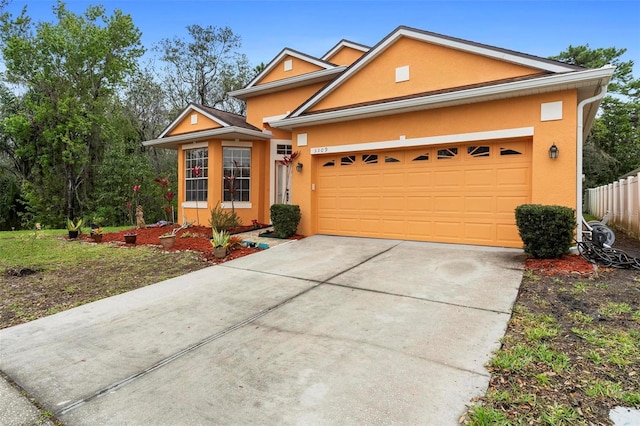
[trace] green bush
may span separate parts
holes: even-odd
[[[280,204],[273,204],[270,209],[270,215],[276,236],[282,238],[286,238],[295,234],[301,218],[300,209],[298,205]]]
[[[523,243],[525,252],[536,258],[558,258],[569,252],[574,237],[575,219],[575,211],[565,206],[549,206],[533,204],[519,205],[515,210],[516,223]]]
[[[227,231],[232,228],[236,227],[240,225],[240,220],[238,216],[235,211],[223,209],[218,201],[215,207],[211,211],[211,217],[209,223],[212,229],[219,232],[223,231]]]

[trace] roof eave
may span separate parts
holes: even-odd
[[[247,129],[235,126],[228,126],[230,127],[219,128],[171,136],[163,137],[142,142],[143,146],[172,149],[178,149],[179,145],[183,143],[209,138],[239,140],[267,140],[272,137],[272,133],[268,131],[259,131]]]
[[[348,67],[342,66],[337,66],[333,68],[317,71],[285,79],[245,88],[229,92],[229,95],[242,100],[252,97],[312,84],[331,80],[336,75],[344,71]]]
[[[525,81],[513,82],[432,95],[427,95],[423,97],[386,102],[340,110],[329,111],[310,115],[303,115],[284,119],[270,123],[271,127],[289,130],[302,126],[316,125],[335,122],[430,109],[509,98],[554,91],[574,89],[590,86],[598,86],[608,83],[616,67],[605,66],[599,69],[553,75]]]

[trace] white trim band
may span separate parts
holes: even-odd
[[[310,150],[311,155],[338,153],[368,151],[386,149],[423,146],[450,143],[457,143],[487,140],[534,136],[534,127],[517,128],[487,131],[425,137],[393,140],[355,144],[351,144],[325,147],[315,147]]]

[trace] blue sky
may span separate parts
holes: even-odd
[[[565,1],[429,1],[369,1],[365,0],[341,1],[308,0],[262,1],[239,0],[231,1],[209,0],[136,0],[100,1],[66,0],[67,7],[77,13],[83,13],[88,4],[104,4],[109,11],[117,8],[131,15],[135,24],[143,33],[142,41],[147,49],[162,38],[186,37],[185,27],[190,24],[228,26],[242,38],[242,52],[246,54],[252,64],[267,63],[285,46],[316,56],[321,56],[343,38],[370,46],[375,44],[399,25],[403,25],[540,56],[545,57],[557,54],[571,45],[589,44],[591,48],[606,47],[628,48],[623,60],[635,60],[634,77],[640,77],[640,2],[636,0],[612,1],[569,0]],[[16,14],[26,3],[29,15],[36,21],[53,21],[52,8],[56,0],[13,0],[8,9]]]

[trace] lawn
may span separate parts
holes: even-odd
[[[611,424],[609,417],[610,410],[617,406],[640,408],[640,272],[632,270],[620,270],[600,268],[598,272],[579,273],[534,267],[535,262],[528,262],[520,289],[500,350],[495,353],[488,366],[491,376],[489,388],[484,397],[473,403],[462,423],[474,425],[550,425]],[[614,247],[621,246],[630,254],[640,257],[640,242],[617,234],[618,240]]]
[[[130,247],[115,243],[93,244],[84,239],[72,241],[67,239],[67,230],[45,230],[41,231],[26,231],[0,232],[0,329],[19,324],[100,299],[128,291],[209,266],[199,253],[182,251],[166,252],[151,246]],[[120,229],[107,228],[104,232],[112,232]]]

